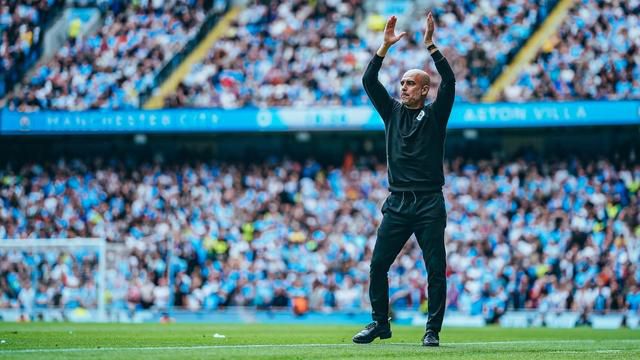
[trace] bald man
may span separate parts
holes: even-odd
[[[422,251],[428,274],[428,315],[425,334],[422,338],[423,346],[438,346],[446,303],[446,258],[444,242],[444,232],[446,224],[446,213],[442,188],[444,184],[443,157],[447,122],[452,109],[455,93],[455,77],[448,62],[433,43],[434,23],[432,13],[428,13],[424,39],[424,44],[431,55],[442,79],[434,103],[425,105],[430,87],[430,78],[423,70],[413,69],[406,72],[400,82],[401,92],[399,101],[390,97],[383,85],[378,81],[378,73],[389,48],[407,34],[395,34],[396,17],[392,16],[387,22],[384,31],[384,42],[370,62],[363,77],[363,85],[376,110],[384,121],[390,194],[382,207],[383,219],[379,227],[370,267],[370,282],[369,295],[372,307],[372,322],[352,338],[355,343],[369,343],[377,338],[386,339],[392,336],[389,320],[388,270],[411,235],[415,234]]]

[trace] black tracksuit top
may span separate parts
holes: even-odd
[[[437,70],[442,79],[435,102],[426,105],[421,109],[409,109],[400,102],[390,96],[378,79],[378,73],[384,59],[376,54],[367,66],[363,78],[364,89],[371,100],[375,108],[384,121],[389,187],[391,192],[404,191],[421,191],[432,192],[441,191],[444,181],[443,163],[446,128],[453,104],[455,95],[455,76],[445,57],[438,50],[432,54]]]

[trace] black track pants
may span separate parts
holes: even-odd
[[[370,283],[369,294],[372,307],[372,317],[375,321],[386,322],[389,314],[389,304],[388,271],[391,265],[411,235],[415,234],[422,251],[428,274],[428,318],[426,328],[440,332],[442,325],[446,303],[446,258],[444,242],[444,232],[446,224],[446,212],[442,193],[394,192],[386,200],[382,208],[383,219],[378,230],[370,268]]]

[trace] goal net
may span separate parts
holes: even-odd
[[[106,239],[90,238],[74,238],[72,239],[22,239],[0,240],[0,315],[4,321],[61,320],[86,321],[106,321],[105,301],[106,281]]]

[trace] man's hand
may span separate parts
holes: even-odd
[[[397,42],[406,35],[406,32],[402,32],[396,36],[395,31],[395,27],[397,20],[396,16],[391,16],[387,22],[385,26],[384,33],[384,38],[383,43],[377,52],[377,55],[381,57],[385,56],[389,48]]]
[[[429,12],[427,16],[427,22],[425,30],[424,41],[425,45],[429,46],[429,45],[433,44],[433,35],[435,28],[433,17],[431,12]]]
[[[398,35],[395,34],[395,27],[397,20],[396,16],[391,16],[387,22],[385,26],[384,33],[384,44],[388,47],[394,44],[407,34],[403,32]]]

